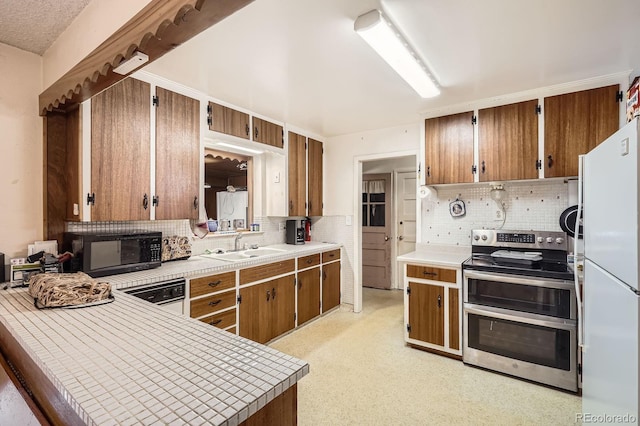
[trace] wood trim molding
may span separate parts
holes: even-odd
[[[126,77],[111,71],[123,61],[130,58],[137,50],[149,55],[149,64],[181,44],[255,0],[152,0],[149,4],[93,51],[47,89],[39,97],[39,115],[46,115],[47,111],[60,110],[67,110],[72,106],[87,99]]]

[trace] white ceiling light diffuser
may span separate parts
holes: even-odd
[[[430,98],[440,94],[439,88],[425,65],[410,46],[402,37],[399,32],[379,10],[375,9],[358,17],[354,24],[354,30],[390,65],[422,98]]]
[[[149,58],[147,54],[137,51],[127,60],[121,62],[118,66],[113,69],[113,72],[123,75],[126,75],[148,62]]]

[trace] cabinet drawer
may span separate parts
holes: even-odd
[[[324,263],[340,259],[340,249],[336,249],[334,250],[333,250],[322,253],[322,263]]]
[[[235,286],[235,271],[192,279],[190,281],[190,296],[191,298],[200,296],[206,294],[231,288]]]
[[[195,318],[230,307],[235,305],[236,301],[236,292],[232,290],[227,292],[208,296],[200,299],[190,301],[191,317]]]
[[[297,268],[299,269],[303,269],[319,265],[320,263],[320,254],[316,254],[312,255],[301,257],[297,259]]]
[[[456,270],[452,269],[439,268],[435,267],[422,266],[418,265],[407,265],[407,276],[411,278],[419,278],[452,283],[456,283]]]
[[[207,323],[221,329],[234,325],[236,322],[236,308],[231,310],[227,311],[200,319],[200,321]]]
[[[295,267],[295,260],[292,259],[282,261],[273,263],[240,270],[240,285],[260,280],[294,271]]]

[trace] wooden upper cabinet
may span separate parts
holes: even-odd
[[[425,120],[425,161],[424,171],[426,184],[470,183],[474,181],[472,169],[473,165],[474,132],[472,120],[474,112],[464,112]]]
[[[150,220],[151,195],[150,190],[150,87],[148,83],[128,78],[91,98],[91,192],[96,195],[91,211],[91,221]]]
[[[310,138],[308,140],[308,216],[322,216],[323,212],[323,143]]]
[[[544,98],[544,110],[545,124],[544,141],[545,151],[541,156],[545,177],[578,176],[578,156],[586,153],[612,134],[619,128],[619,104],[617,97],[619,90],[619,84],[605,87]]]
[[[197,219],[198,215],[200,131],[199,116],[200,107],[199,101],[165,89],[157,87],[156,94],[158,100],[156,108],[156,191],[153,201],[156,205],[156,219],[162,220],[173,219]]]
[[[528,179],[534,179],[538,177],[538,172],[536,167],[538,147],[538,126],[537,99],[523,102],[479,110],[478,121],[478,141],[479,157],[478,172],[480,181],[494,181]]]
[[[292,132],[288,132],[288,191],[289,197],[288,212],[289,216],[306,216],[306,178],[307,174],[306,167],[306,137]]]
[[[265,120],[253,116],[253,141],[273,146],[280,148],[284,148],[284,140],[283,127]]]
[[[231,108],[211,102],[209,102],[208,107],[209,128],[210,130],[246,139],[250,139],[250,118],[249,114],[241,112]]]

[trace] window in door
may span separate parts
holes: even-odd
[[[386,198],[385,189],[386,180],[378,179],[373,180],[363,180],[363,193],[362,220],[363,226],[380,227],[385,227],[386,220],[385,213],[385,202]]]

